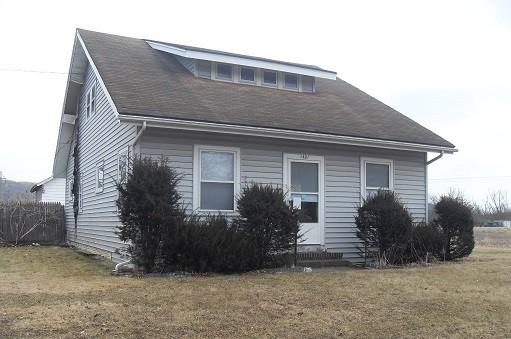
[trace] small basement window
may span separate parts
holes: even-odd
[[[286,73],[284,77],[284,88],[288,89],[292,89],[297,90],[298,88],[298,76],[299,75]]]
[[[266,70],[264,71],[263,72],[263,83],[264,85],[275,86],[277,85],[277,72],[275,71],[270,71]]]
[[[219,64],[221,63],[217,64],[217,72],[216,77],[219,79],[232,81],[232,73],[233,73],[232,69],[232,65],[226,64]]]
[[[255,70],[252,68],[241,67],[240,72],[240,81],[243,82],[251,82],[251,83],[255,82]]]
[[[96,187],[95,189],[96,193],[100,193],[103,192],[104,188],[104,162],[102,161],[96,164]]]
[[[384,159],[362,158],[361,162],[362,174],[362,179],[361,181],[362,185],[361,189],[363,198],[366,198],[374,194],[379,190],[393,190],[393,160]]]
[[[313,92],[314,90],[314,78],[309,76],[302,76],[301,83],[302,81],[302,91],[305,92]]]
[[[198,76],[201,77],[211,79],[211,62],[207,61],[199,61],[198,64]]]

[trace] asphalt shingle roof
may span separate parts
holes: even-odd
[[[342,80],[316,79],[316,93],[301,93],[262,87],[214,81],[195,77],[178,62],[172,55],[151,48],[145,40],[100,33],[79,29],[79,33],[111,96],[120,114],[139,115],[186,120],[272,128],[406,142],[447,147],[455,147],[451,143],[402,114],[353,86]]]

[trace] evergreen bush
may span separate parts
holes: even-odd
[[[300,237],[299,232],[299,215],[298,210],[294,209],[286,199],[285,193],[281,188],[253,183],[242,188],[241,194],[237,200],[237,204],[239,215],[234,222],[235,226],[253,247],[255,252],[254,257],[257,268],[271,266],[280,264],[274,260],[280,257],[282,253],[288,252],[293,248]]]
[[[408,211],[400,201],[394,191],[380,190],[364,200],[362,205],[358,209],[358,213],[355,218],[355,222],[357,227],[357,237],[362,241],[362,247],[359,248],[366,264],[368,259],[372,261],[376,260],[376,264],[382,265],[389,264],[395,265],[406,263],[405,253],[409,246],[412,234],[412,219]]]
[[[433,222],[443,230],[445,245],[445,253],[444,260],[452,260],[468,256],[472,251],[475,244],[473,231],[474,223],[472,209],[471,205],[462,197],[451,194],[442,196],[435,205],[435,210],[437,217]]]
[[[445,252],[445,238],[441,228],[432,223],[428,224],[422,223],[412,226],[411,241],[406,257],[406,261],[413,262],[430,262],[436,260],[442,260]]]
[[[138,157],[133,159],[131,170],[125,183],[117,183],[119,195],[117,202],[121,224],[118,228],[118,236],[123,241],[128,242],[128,252],[131,256],[133,261],[147,272],[153,271],[161,240],[162,232],[172,232],[163,228],[174,228],[177,224],[181,223],[182,215],[180,204],[181,197],[177,190],[177,185],[179,177],[175,170],[168,166],[164,159],[156,160]]]

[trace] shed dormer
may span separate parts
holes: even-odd
[[[181,64],[197,77],[220,81],[237,83],[246,85],[261,86],[292,91],[314,93],[315,89],[315,79],[320,78],[336,80],[336,72],[325,70],[316,66],[286,62],[219,51],[181,45],[145,40],[153,48],[174,55]]]

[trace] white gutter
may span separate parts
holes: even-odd
[[[256,136],[283,139],[349,145],[365,147],[381,148],[412,151],[429,152],[441,152],[451,154],[458,151],[456,148],[452,148],[440,146],[403,142],[336,135],[308,132],[248,126],[215,123],[195,121],[190,121],[175,119],[119,114],[119,120],[127,122],[142,122],[147,123],[147,127],[166,128],[206,132],[211,132],[227,134]]]

